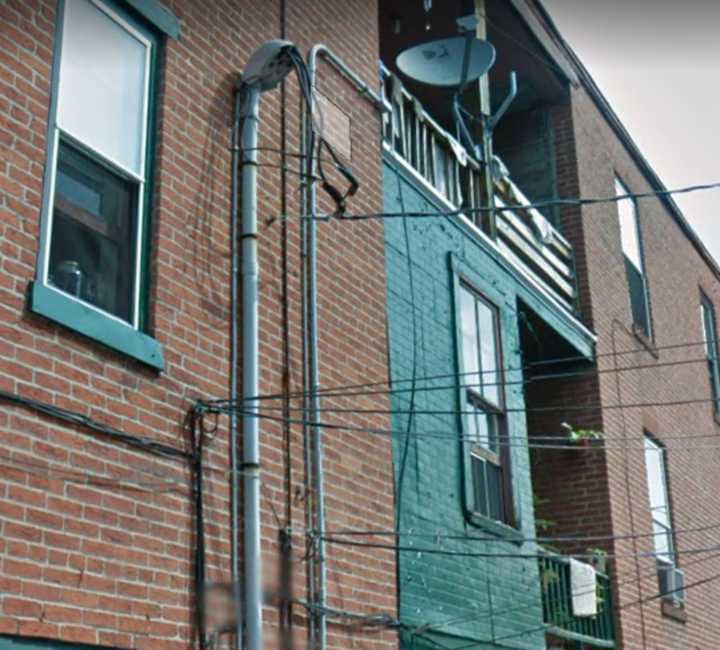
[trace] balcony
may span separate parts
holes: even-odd
[[[467,210],[465,216],[494,243],[500,253],[534,286],[568,311],[575,313],[576,291],[572,246],[540,212],[530,206],[530,202],[511,178],[501,160],[495,155],[493,167],[492,211],[483,210],[489,205],[482,167],[451,134],[441,127],[423,107],[419,100],[407,91],[396,76],[381,65],[383,99],[387,109],[384,115],[383,130],[384,147],[396,158],[449,209]]]
[[[611,588],[608,576],[597,572],[598,614],[593,617],[575,617],[572,612],[570,581],[570,565],[566,558],[548,553],[539,558],[539,569],[543,601],[543,621],[548,627],[547,636],[576,642],[582,647],[615,648]]]

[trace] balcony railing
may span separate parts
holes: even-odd
[[[615,648],[610,579],[607,575],[596,573],[597,583],[598,611],[595,617],[577,617],[573,615],[570,582],[570,565],[568,559],[547,553],[539,558],[539,566],[543,603],[543,621],[548,626],[547,633],[553,636],[576,641],[591,647],[608,648]]]
[[[549,293],[569,311],[574,311],[576,295],[572,246],[537,209],[529,207],[530,202],[512,180],[499,159],[494,160],[493,203],[494,208],[491,213],[485,210],[488,204],[484,189],[484,180],[482,167],[451,134],[444,130],[424,109],[418,100],[404,88],[397,77],[381,65],[383,99],[387,109],[383,118],[383,137],[385,146],[404,161],[422,181],[453,208],[466,210],[466,216],[486,234],[494,233],[496,245],[506,258],[538,287]],[[505,206],[522,206],[510,210]]]

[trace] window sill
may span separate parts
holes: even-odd
[[[34,312],[121,353],[133,358],[160,371],[164,370],[164,360],[161,345],[154,338],[73,299],[59,291],[38,282],[32,282],[29,291],[29,309]]]
[[[661,612],[663,616],[681,623],[687,623],[687,613],[684,607],[680,607],[667,600],[662,600],[661,605]]]
[[[493,519],[473,511],[466,511],[466,520],[472,525],[476,527],[481,528],[489,533],[508,540],[517,544],[522,544],[524,539],[520,530],[512,526]]]

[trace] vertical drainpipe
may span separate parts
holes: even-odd
[[[243,461],[242,466],[244,501],[244,519],[245,622],[248,648],[252,650],[263,650],[262,629],[261,537],[260,514],[260,471],[259,426],[257,397],[259,391],[258,290],[257,225],[257,152],[260,90],[256,86],[242,85],[243,97],[241,146],[242,184],[242,227],[241,231],[242,261],[243,377],[242,393],[243,403]]]
[[[306,111],[305,134],[304,141],[306,146],[307,188],[305,214],[311,217],[307,221],[305,233],[307,238],[307,313],[308,373],[310,396],[309,403],[310,409],[309,418],[312,440],[312,453],[316,515],[315,520],[317,570],[317,582],[316,605],[318,609],[315,613],[317,628],[316,642],[318,650],[324,650],[327,646],[327,624],[325,610],[327,603],[326,587],[327,581],[325,543],[323,537],[325,533],[325,506],[322,437],[322,428],[320,424],[320,394],[318,335],[317,265],[316,212],[316,187],[314,181],[316,173],[312,132],[312,105]],[[308,66],[309,79],[314,98],[317,53],[322,46],[315,45],[310,52]]]
[[[238,282],[239,272],[238,221],[239,163],[238,165],[240,116],[242,98],[239,88],[234,95],[234,116],[232,136],[232,163],[231,222],[231,349],[230,372],[230,394],[232,401],[238,398],[238,304],[239,291]],[[229,436],[231,471],[231,578],[235,609],[235,630],[234,649],[240,650],[242,643],[242,624],[239,549],[239,483],[238,460],[238,430],[237,413],[235,409],[230,409]]]

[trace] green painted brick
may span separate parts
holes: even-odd
[[[416,367],[416,388],[449,385],[453,378],[422,379],[457,372],[453,276],[448,260],[450,255],[479,289],[500,308],[504,366],[520,367],[518,299],[528,304],[582,353],[590,354],[593,344],[574,330],[511,272],[492,249],[456,218],[388,219],[385,224],[387,299],[390,363],[393,380],[408,380]],[[511,558],[501,559],[451,557],[412,550],[399,553],[400,618],[411,626],[432,626],[440,642],[451,648],[457,640],[477,643],[476,648],[510,647],[531,649],[544,648],[541,601],[537,564],[534,559]],[[418,533],[493,536],[489,531],[475,525],[466,517],[460,420],[454,415],[415,415],[409,420],[410,393],[405,391],[392,394],[393,415],[393,429],[400,432],[393,441],[398,530]],[[388,212],[433,211],[443,210],[418,184],[387,159],[384,180],[384,209]],[[519,537],[535,537],[529,460],[526,447],[513,447],[511,457],[515,507],[519,517]],[[522,544],[499,537],[495,542],[473,542],[402,536],[401,546],[505,554],[537,552],[534,544]],[[458,410],[459,398],[456,389],[415,392],[415,410]],[[507,414],[511,436],[526,436],[524,413]],[[508,407],[525,407],[521,388],[509,385],[506,390]],[[403,646],[417,648],[434,647],[425,636],[404,635]],[[459,438],[423,437],[401,433],[407,431],[457,433]],[[410,382],[396,383],[395,388],[410,389]]]

